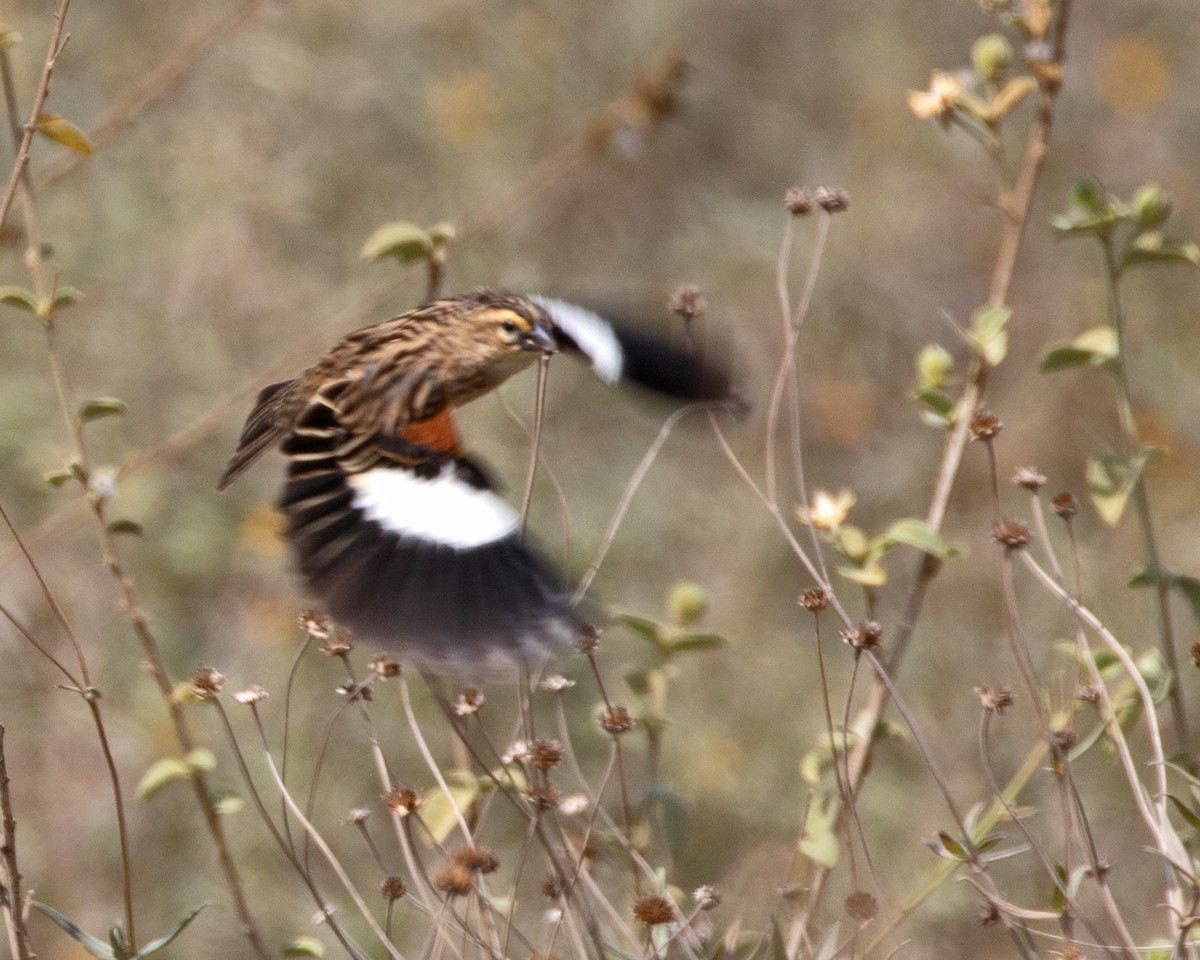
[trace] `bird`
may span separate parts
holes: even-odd
[[[549,353],[578,354],[610,386],[629,381],[687,401],[727,401],[735,396],[726,370],[688,350],[627,324],[614,323],[588,308],[556,299],[483,290],[441,298],[346,335],[299,376],[267,385],[259,394],[217,488],[224,490],[267,450],[279,446],[288,462],[280,503],[288,541],[301,575],[330,616],[356,639],[394,654],[423,671],[447,677],[499,679],[539,667],[573,647],[586,624],[567,590],[523,538],[520,514],[501,497],[483,465],[463,450],[453,411],[484,395]]]

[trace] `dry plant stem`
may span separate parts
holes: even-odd
[[[12,808],[4,744],[5,728],[0,724],[0,908],[4,913],[10,953],[13,960],[34,960],[27,928],[16,844],[16,824]]]
[[[36,131],[36,121],[42,113],[49,91],[51,76],[58,57],[61,53],[67,39],[63,33],[66,15],[70,5],[70,0],[60,0],[56,13],[48,52],[28,120],[25,125],[20,142],[17,146],[16,159],[3,193],[0,197],[0,229],[4,225],[19,184],[24,178],[33,137]]]
[[[535,399],[535,406],[531,440],[530,462],[528,467],[520,514],[521,520],[520,525],[521,537],[524,538],[527,530],[529,509],[531,504],[541,447],[541,439],[550,356],[548,353],[542,353],[539,358]]]
[[[473,845],[473,837],[465,818],[438,765],[419,726],[413,710],[406,676],[403,671],[398,679],[405,716],[417,747],[439,787],[443,791],[452,810],[465,842],[468,846]]]
[[[322,854],[352,900],[370,929],[393,960],[406,960],[394,946],[380,927],[340,862],[324,839],[303,813],[285,786],[269,752],[264,752],[264,758],[272,778],[294,817]]]
[[[1150,692],[1135,663],[1120,643],[1094,614],[1076,600],[1026,552],[1022,552],[1022,559],[1025,565],[1044,586],[1068,605],[1078,619],[1098,635],[1117,658],[1138,690],[1147,724],[1156,776],[1156,789],[1153,799],[1143,786],[1119,725],[1116,721],[1106,689],[1101,682],[1099,687],[1106,717],[1111,718],[1109,729],[1142,818],[1154,838],[1157,851],[1167,867],[1166,878],[1168,910],[1173,940],[1178,938],[1181,922],[1186,912],[1176,873],[1186,877],[1190,874],[1190,858],[1168,817],[1165,755],[1157,717]],[[1089,667],[1096,681],[1100,675],[1089,651]]]

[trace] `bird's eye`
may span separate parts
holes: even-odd
[[[505,320],[502,324],[502,330],[509,335],[517,332],[517,324],[511,320]]]

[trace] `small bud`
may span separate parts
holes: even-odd
[[[672,294],[668,301],[668,309],[688,322],[701,318],[707,312],[707,304],[698,286],[689,284],[681,286]]]
[[[1053,730],[1050,735],[1050,745],[1053,753],[1056,758],[1064,758],[1075,745],[1077,741],[1076,734],[1071,729],[1061,729]]]
[[[1001,544],[1008,550],[1020,549],[1026,546],[1030,541],[1032,536],[1029,527],[1024,523],[1018,520],[1000,519],[993,526],[992,537],[994,541]]]
[[[881,647],[883,637],[881,625],[875,621],[864,621],[859,624],[858,629],[853,631],[846,630],[842,632],[842,640],[856,650],[875,650]]]
[[[332,623],[326,615],[314,610],[306,610],[299,617],[299,626],[312,638],[316,640],[325,640],[332,631]]]
[[[541,891],[544,897],[551,900],[557,900],[562,898],[563,894],[562,884],[557,878],[551,877],[543,882],[541,886]]]
[[[527,751],[528,761],[533,768],[545,771],[549,770],[558,765],[563,757],[563,748],[557,740],[539,738],[530,741]]]
[[[1071,204],[1090,216],[1099,216],[1105,212],[1108,206],[1108,198],[1103,184],[1094,176],[1086,175],[1075,179],[1068,191],[1068,199]]]
[[[987,410],[979,410],[973,416],[970,423],[970,431],[973,439],[987,441],[994,439],[1003,429],[1004,425],[997,415]]]
[[[1014,696],[1011,688],[1005,685],[976,687],[975,692],[983,709],[988,712],[1001,714],[1014,704]]]
[[[455,851],[452,855],[453,862],[462,866],[471,872],[486,875],[495,872],[499,865],[498,859],[490,849],[482,847],[466,847]]]
[[[945,386],[953,369],[953,357],[945,348],[938,344],[929,344],[921,350],[917,360],[917,368],[920,386],[924,390],[937,390]]]
[[[466,716],[473,715],[479,711],[486,701],[485,695],[481,689],[472,686],[464,688],[457,697],[453,707],[454,713],[458,716]]]
[[[352,638],[350,632],[344,628],[339,626],[334,629],[333,633],[324,639],[320,648],[321,652],[327,656],[334,656],[345,657],[352,649]]]
[[[1011,65],[1014,52],[1009,40],[1001,34],[988,34],[977,39],[971,49],[971,61],[974,71],[983,79],[992,83],[998,83],[1003,80]]]
[[[384,655],[379,655],[370,662],[370,668],[373,673],[381,679],[386,679],[398,676],[401,671],[401,666],[399,662],[390,656]]]
[[[371,811],[365,807],[357,807],[350,810],[347,815],[344,822],[353,825],[362,825],[370,815]]]
[[[814,202],[812,195],[807,188],[799,186],[791,186],[786,190],[784,198],[784,206],[795,216],[803,216],[808,214],[812,209]]]
[[[1035,493],[1046,483],[1047,478],[1032,467],[1020,467],[1015,472],[1012,479],[1013,484]]]
[[[1197,640],[1191,645],[1190,654],[1191,659],[1194,665],[1200,668],[1200,640]]]
[[[539,685],[542,690],[554,693],[559,693],[569,689],[575,686],[575,681],[566,678],[560,675],[552,675],[544,678]]]
[[[648,926],[652,926],[670,923],[675,917],[674,903],[668,897],[656,894],[641,896],[635,903],[633,909],[633,915],[634,919]]]
[[[828,185],[819,185],[812,189],[813,201],[825,211],[830,214],[847,211],[849,205],[849,197],[847,191],[840,186]]]
[[[713,885],[706,884],[694,889],[692,896],[699,910],[706,911],[711,910],[720,905],[723,898],[719,891]]]
[[[424,806],[425,801],[423,796],[412,787],[400,787],[390,791],[384,795],[384,800],[391,811],[403,817],[407,817],[416,813]]]
[[[1102,699],[1101,690],[1098,684],[1094,683],[1089,683],[1079,687],[1075,695],[1077,700],[1094,705],[1100,703]]]
[[[201,666],[194,671],[192,678],[192,693],[198,700],[211,702],[217,700],[227,678],[213,667]]]
[[[535,810],[546,811],[556,808],[560,799],[560,792],[552,785],[539,787],[529,786],[523,792],[523,796]]]
[[[471,871],[459,863],[453,861],[444,864],[435,871],[431,879],[434,887],[452,897],[465,895],[473,888],[473,879]]]
[[[799,599],[800,605],[807,611],[815,614],[825,609],[828,604],[828,596],[824,590],[820,588],[809,588],[803,592]]]
[[[851,893],[846,899],[843,906],[850,917],[861,923],[871,920],[878,914],[878,904],[876,900],[871,894],[861,890]]]
[[[580,624],[578,633],[576,637],[576,647],[581,653],[588,654],[595,652],[599,644],[600,632],[596,626],[590,623],[585,623]]]
[[[601,727],[607,732],[614,735],[623,734],[633,729],[634,721],[627,708],[615,704],[601,713],[599,720]]]
[[[668,600],[668,605],[671,615],[676,622],[683,626],[688,626],[699,620],[706,613],[708,606],[708,600],[704,589],[698,584],[690,582],[680,582],[673,588]]]
[[[1057,515],[1061,518],[1068,521],[1072,519],[1076,514],[1078,509],[1078,501],[1074,494],[1067,492],[1062,492],[1053,497],[1051,503]]]
[[[407,887],[405,882],[401,877],[392,875],[385,878],[380,885],[380,890],[383,896],[389,900],[398,900],[405,896],[407,892]]]
[[[269,693],[262,687],[258,685],[252,685],[251,687],[233,694],[234,700],[239,703],[250,705],[256,704],[269,697]]]
[[[1157,184],[1147,184],[1138,189],[1133,198],[1132,205],[1138,227],[1143,230],[1153,229],[1163,224],[1170,215],[1172,204],[1169,194]]]

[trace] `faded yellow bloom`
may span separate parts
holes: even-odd
[[[925,91],[909,91],[907,97],[908,106],[919,119],[933,119],[946,120],[959,105],[964,91],[963,84],[957,75],[938,70],[932,72],[929,90]]]
[[[796,518],[802,523],[826,531],[835,530],[845,522],[856,499],[852,491],[844,488],[835,494],[819,489],[814,492],[811,506],[796,505]]]

